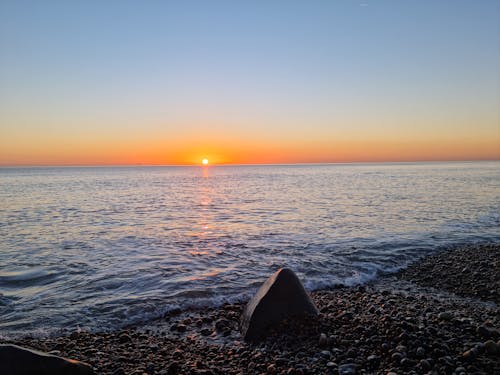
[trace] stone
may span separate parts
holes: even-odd
[[[399,364],[404,357],[400,352],[396,352],[391,355],[391,359],[396,363]]]
[[[453,319],[453,314],[449,312],[442,312],[438,314],[438,319],[441,320],[445,321],[449,321]]]
[[[207,328],[203,328],[201,331],[201,335],[205,336],[209,336],[212,332],[213,331]]]
[[[276,369],[275,365],[271,364],[267,367],[267,373],[270,374],[274,374],[276,373]]]
[[[131,337],[127,334],[121,334],[119,337],[119,342],[122,344],[126,343],[131,341]]]
[[[381,359],[379,356],[375,355],[371,355],[367,357],[367,359],[368,367],[372,370],[376,369],[379,367]]]
[[[402,345],[398,345],[396,348],[396,351],[400,353],[402,353],[402,354],[407,352],[407,347]]]
[[[326,334],[322,333],[321,332],[319,339],[319,343],[318,341],[319,346],[323,348],[327,346],[328,344],[328,340]]]
[[[350,363],[349,364],[345,364],[338,367],[338,371],[339,375],[355,375],[357,372],[357,368],[356,364]]]
[[[181,333],[186,332],[187,328],[187,326],[183,324],[177,324],[175,327],[177,331]]]
[[[39,351],[9,344],[0,344],[0,369],[2,369],[2,374],[18,375],[35,373],[41,375],[89,375],[94,374],[92,367],[86,363],[53,355]]]
[[[426,353],[424,348],[420,347],[419,346],[416,350],[416,353],[417,357],[422,358],[424,357]]]
[[[412,360],[407,358],[403,358],[400,363],[401,366],[405,368],[409,368],[414,366],[415,365],[415,361]]]
[[[226,319],[222,318],[215,321],[215,326],[216,330],[222,332],[226,330],[230,329],[230,322]]]
[[[475,358],[477,355],[477,350],[473,348],[472,349],[465,351],[462,355],[463,359],[467,360],[471,360]]]
[[[489,328],[483,325],[477,327],[476,332],[481,336],[485,338],[490,338],[492,335],[492,330]]]
[[[247,304],[243,312],[240,323],[240,331],[245,341],[256,341],[266,336],[270,328],[274,327],[284,319],[300,316],[310,315],[315,316],[319,314],[318,310],[305,290],[302,284],[294,272],[289,269],[284,268],[279,270],[269,278],[264,283],[253,298]]]
[[[494,355],[498,352],[498,348],[497,344],[493,341],[491,340],[489,340],[484,343],[484,349],[488,355]]]
[[[429,371],[431,369],[431,365],[427,359],[421,359],[419,363],[420,368],[425,372]]]
[[[275,361],[276,365],[281,366],[286,366],[284,365],[288,364],[289,360],[286,358],[282,357],[278,357],[274,359],[276,360]]]
[[[328,359],[330,359],[331,355],[331,352],[327,350],[324,350],[320,352],[320,354],[323,358]]]
[[[168,365],[167,370],[167,375],[176,375],[179,373],[180,369],[180,365],[176,362],[172,362]]]

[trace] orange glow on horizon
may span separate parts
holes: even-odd
[[[27,165],[199,165],[249,164],[343,163],[356,162],[402,162],[421,161],[500,160],[499,136],[486,139],[435,139],[431,140],[389,139],[375,139],[359,140],[355,139],[315,140],[218,138],[214,136],[210,139],[192,138],[167,139],[163,138],[135,141],[123,140],[114,142],[104,139],[82,142],[66,139],[38,139],[37,142],[9,143],[0,139],[0,165],[6,166]]]
[[[202,161],[202,164],[206,166],[207,165],[209,164],[209,160],[206,158],[205,157]]]

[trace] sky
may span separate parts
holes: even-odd
[[[500,159],[500,1],[367,1],[259,1],[110,1],[1,0],[0,5],[0,165],[199,164],[204,157],[212,164],[298,163]]]

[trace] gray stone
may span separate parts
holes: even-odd
[[[497,343],[491,340],[489,340],[484,343],[484,348],[487,354],[494,355],[499,351]]]
[[[15,345],[8,344],[4,345],[0,345],[0,368],[2,373],[13,375],[30,374],[49,375],[90,375],[94,374],[92,367],[86,363],[73,360],[22,347]]]
[[[417,357],[422,358],[424,357],[426,353],[424,348],[420,347],[419,346],[416,350],[416,353]]]
[[[254,341],[264,337],[270,328],[277,325],[283,319],[297,316],[312,315],[318,315],[318,310],[305,290],[302,284],[294,272],[289,269],[284,268],[279,270],[269,278],[264,283],[253,298],[247,304],[243,312],[240,324],[241,333],[245,340],[250,341]]]
[[[348,363],[350,364],[346,364],[339,366],[338,371],[339,375],[355,375],[357,372],[357,368],[356,364],[352,363]]]
[[[331,352],[327,350],[324,350],[320,352],[320,354],[323,358],[328,359],[330,359],[331,355]]]

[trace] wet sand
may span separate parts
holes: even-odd
[[[260,344],[249,344],[242,342],[238,329],[238,323],[244,304],[225,305],[220,308],[172,313],[147,325],[113,332],[92,333],[74,332],[66,336],[41,339],[27,337],[16,340],[17,344],[84,361],[92,365],[98,374],[352,374],[423,374],[430,373],[457,374],[500,374],[500,313],[499,304],[500,268],[500,244],[459,247],[442,251],[422,259],[397,274],[383,276],[373,283],[357,287],[341,287],[313,292],[311,296],[322,314],[314,320],[286,322]]]

